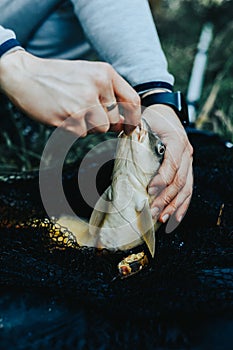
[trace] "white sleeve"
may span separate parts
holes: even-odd
[[[16,39],[16,35],[15,34],[12,30],[8,29],[6,29],[0,25],[0,45],[1,45],[8,40],[12,39]]]
[[[173,85],[174,79],[167,69],[167,61],[163,52],[147,0],[76,0],[72,0],[74,6],[75,12],[78,17],[87,37],[102,59],[112,64],[117,71],[128,80],[131,85],[135,85],[146,82],[153,81],[163,81]]]
[[[11,41],[11,39],[15,40],[16,38],[15,32],[9,29],[6,29],[0,25],[0,57],[2,57],[7,54],[18,50],[24,50],[17,40],[12,43],[14,44],[7,47],[5,47],[2,51],[2,44],[4,47],[4,43],[6,43],[6,45],[9,40]]]

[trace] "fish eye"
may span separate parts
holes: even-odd
[[[156,147],[156,152],[160,155],[162,155],[160,156],[164,155],[165,151],[166,148],[164,144],[160,141],[160,143],[159,141]]]

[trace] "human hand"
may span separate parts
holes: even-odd
[[[74,61],[47,59],[38,58],[24,51],[20,50],[4,55],[0,60],[0,89],[11,99],[13,103],[34,119],[46,124],[54,126],[61,126],[68,130],[73,132],[79,136],[84,136],[91,130],[97,132],[105,132],[110,129],[118,131],[124,129],[127,134],[140,122],[141,114],[139,97],[133,89],[109,64],[100,62]],[[124,109],[124,119],[119,113],[118,106],[109,111],[107,110],[107,106],[111,106],[115,101],[123,103]]]
[[[147,121],[151,128],[161,139],[166,146],[166,150],[163,162],[157,174],[152,180],[149,185],[148,192],[156,197],[151,205],[152,216],[159,218],[159,221],[164,222],[168,221],[166,232],[168,233],[174,230],[182,220],[188,208],[191,199],[193,184],[192,157],[193,151],[183,127],[174,111],[169,107],[165,105],[154,105],[149,107],[144,111],[143,118]]]

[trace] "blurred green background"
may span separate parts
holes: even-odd
[[[198,117],[196,125],[198,128],[212,131],[217,133],[228,140],[233,142],[233,1],[225,0],[151,0],[150,2],[162,45],[169,63],[169,70],[175,77],[175,87],[186,93],[194,59],[197,50],[197,46],[202,28],[205,23],[209,22],[213,24],[213,39],[209,48],[208,57],[207,68],[205,73],[202,93],[198,108]]]
[[[214,36],[209,51],[207,68],[204,80],[202,95],[198,107],[198,117],[196,125],[199,129],[209,130],[217,133],[226,139],[233,142],[233,39],[233,1],[225,0],[150,0],[150,4],[162,45],[169,63],[169,70],[176,78],[175,89],[182,91],[186,94],[199,37],[204,23],[212,22],[214,30]],[[53,128],[48,127],[34,122],[15,109],[5,98],[1,95],[0,110],[0,173],[7,173],[31,170],[38,168],[42,152],[46,142]],[[66,162],[68,163],[81,158],[83,154],[101,140],[107,139],[113,135],[90,135],[73,147],[67,157]]]

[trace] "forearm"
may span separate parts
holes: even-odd
[[[2,66],[2,64],[3,56],[11,52],[13,52],[17,50],[23,50],[23,49],[20,45],[16,39],[16,35],[15,34],[12,30],[3,28],[0,24],[0,90],[4,92],[4,85],[3,83],[4,69]]]
[[[71,0],[74,4],[76,14],[79,18],[87,37],[97,51],[101,58],[113,65],[113,67],[133,85],[155,80],[162,81],[173,84],[174,80],[173,76],[168,73],[166,59],[160,44],[159,38],[155,27],[147,0],[120,0],[116,1],[110,0]]]
[[[17,42],[15,33],[11,30],[3,28],[0,24],[0,89],[2,88],[1,79],[1,61],[3,56],[8,53],[18,50],[23,50],[23,48],[19,45],[21,44]]]

